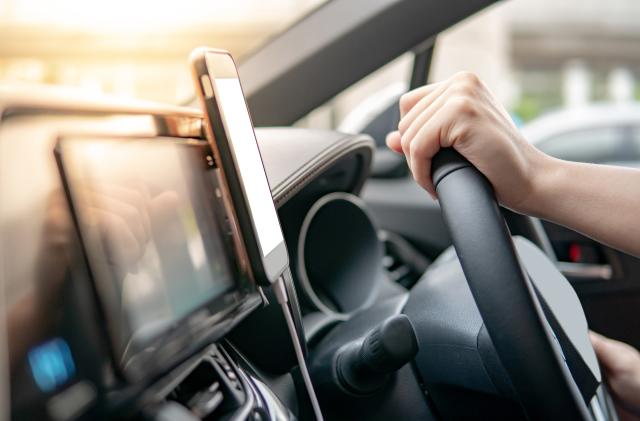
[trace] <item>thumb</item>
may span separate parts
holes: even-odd
[[[596,333],[591,330],[589,333],[592,344],[599,361],[606,370],[613,374],[621,372],[628,368],[627,362],[631,353],[631,357],[633,356],[633,352],[632,348],[625,344]]]
[[[386,143],[389,148],[394,151],[398,153],[403,153],[401,142],[401,136],[399,132],[400,131],[392,131],[387,135],[386,139]]]

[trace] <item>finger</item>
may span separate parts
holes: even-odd
[[[148,204],[141,189],[125,187],[115,184],[107,184],[103,183],[92,186],[91,193],[97,200],[102,200],[106,205],[111,206],[123,216],[127,217],[135,211],[139,217],[140,229],[144,230],[144,236],[148,236],[150,228],[150,223],[148,219]]]
[[[139,210],[134,206],[130,204],[114,199],[110,196],[102,196],[96,193],[92,202],[93,207],[103,212],[103,214],[113,214],[119,216],[127,224],[128,228],[135,236],[137,241],[141,244],[145,244],[150,236],[145,232],[143,219]]]
[[[171,245],[179,247],[183,247],[182,243],[184,240],[184,232],[185,228],[178,210],[180,201],[179,196],[175,191],[164,191],[153,198],[151,202],[150,209],[152,224],[152,230],[155,241],[164,244],[163,248]]]
[[[412,158],[412,150],[411,146],[414,141],[415,133],[420,130],[437,111],[445,102],[446,98],[441,95],[436,101],[427,108],[419,119],[419,121],[414,121],[411,127],[411,130],[403,134],[401,131],[400,144],[402,145],[402,149],[407,159],[407,164],[413,173],[413,165],[418,161]],[[429,181],[422,185],[434,198],[435,196],[435,191],[430,181]],[[446,85],[442,84],[431,93],[438,92],[438,90],[443,87],[446,89]],[[422,174],[418,173],[421,180],[423,179]],[[436,129],[432,125],[430,130]],[[430,174],[428,174],[429,178],[430,179]]]
[[[148,212],[149,201],[150,199],[148,190],[143,183],[134,183],[138,185],[134,188],[130,187],[125,187],[115,184],[102,184],[92,186],[92,191],[108,197],[114,200],[133,207],[137,209],[138,214],[140,218],[141,227],[144,231],[144,236],[148,237],[150,233],[150,222]]]
[[[437,194],[434,187],[430,173],[431,172],[432,160],[430,159],[419,159],[412,153],[412,173],[416,181],[421,187],[425,189],[432,199],[437,200]]]
[[[603,358],[606,351],[605,349],[605,345],[603,342],[602,335],[595,333],[597,332],[589,331],[589,337],[595,352],[599,359],[600,359],[600,354],[603,354]]]
[[[400,133],[397,131],[393,131],[386,135],[386,143],[389,148],[395,152],[400,153],[402,153],[401,138]]]
[[[399,101],[400,115],[402,119],[422,98],[430,93],[444,82],[438,82],[436,83],[430,84],[417,88],[406,93],[402,95]]]
[[[635,355],[637,351],[626,344],[606,337],[597,333],[590,331],[590,338],[598,359],[605,369],[613,374],[621,373],[629,369],[630,364],[636,359]]]
[[[99,226],[102,231],[102,236],[107,239],[107,253],[115,264],[120,265],[124,264],[129,265],[136,262],[142,255],[143,249],[136,236],[131,230],[129,224],[118,215],[98,209],[95,212],[96,218],[99,222]]]
[[[166,191],[159,194],[152,199],[150,205],[150,210],[151,216],[154,226],[159,229],[162,229],[163,225],[169,221],[177,217],[176,210],[178,209],[179,201],[179,197],[177,193],[173,191]]]
[[[179,202],[179,198],[178,194],[174,191],[167,190],[161,193],[154,197],[151,201],[150,207],[156,212],[163,211],[172,211],[178,208]]]
[[[423,126],[427,124],[430,119],[434,116],[437,111],[446,105],[450,97],[445,90],[437,97],[416,115],[410,126],[408,126],[404,132],[400,131],[402,136],[412,139]],[[417,107],[413,109],[419,109]]]
[[[452,83],[452,81],[448,80],[438,84],[427,94],[421,98],[417,102],[401,119],[398,125],[399,132],[403,135],[421,113],[425,109],[429,107],[434,101],[439,98],[448,90]]]
[[[143,196],[139,189],[128,187],[113,183],[105,184],[107,183],[100,183],[91,186],[90,189],[94,192],[106,196],[108,196],[120,201],[136,205],[141,204],[144,200]]]
[[[407,165],[411,171],[411,156],[410,143],[411,139],[407,137],[401,137],[400,143],[401,145],[402,151],[406,159]]]
[[[432,179],[431,170],[432,159],[440,151],[442,142],[441,138],[442,128],[446,127],[449,116],[449,110],[445,108],[440,108],[426,124],[422,126],[416,135],[411,141],[411,147],[412,170],[415,178],[419,185],[429,192],[436,199],[437,195]]]
[[[151,224],[150,209],[152,198],[149,189],[148,185],[141,181],[135,183],[135,188],[141,199],[140,208],[141,215],[144,223],[147,236],[151,236]]]

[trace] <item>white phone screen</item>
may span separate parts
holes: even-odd
[[[221,109],[233,155],[242,181],[263,256],[264,258],[279,245],[283,240],[278,218],[251,121],[240,83],[239,78],[214,77],[213,81],[217,92],[217,101]]]

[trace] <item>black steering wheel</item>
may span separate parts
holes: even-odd
[[[563,352],[547,320],[541,303],[515,249],[513,241],[497,203],[491,186],[487,179],[463,157],[452,149],[445,149],[438,153],[433,160],[432,173],[444,220],[450,232],[454,246],[470,289],[499,359],[507,373],[519,401],[527,415],[531,419],[589,420],[593,417],[579,390],[565,361]]]

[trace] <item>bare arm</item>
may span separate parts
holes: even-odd
[[[520,211],[561,224],[610,246],[640,257],[640,170],[636,169],[590,164],[568,162],[551,158],[547,163],[545,168],[536,178],[536,192],[525,208]]]
[[[431,178],[431,159],[442,147],[453,147],[479,169],[491,182],[501,203],[517,212],[540,217],[568,227],[625,252],[640,256],[640,170],[569,162],[553,158],[536,149],[523,138],[507,113],[477,76],[469,73],[460,73],[445,81],[419,88],[404,95],[400,100],[401,119],[398,130],[387,135],[387,143],[390,148],[404,154],[416,181],[434,197],[435,193]]]

